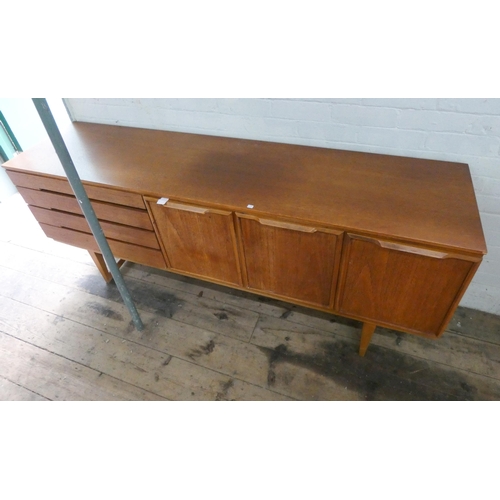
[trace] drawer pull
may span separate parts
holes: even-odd
[[[298,231],[309,233],[313,233],[317,231],[317,229],[313,227],[307,226],[291,223],[266,219],[260,219],[259,217],[258,221],[263,225]]]
[[[189,205],[181,204],[173,202],[169,202],[164,205],[168,208],[171,208],[185,211],[190,212],[202,214],[206,214],[209,210],[208,208],[201,207]]]
[[[195,213],[204,215],[205,214],[212,214],[226,216],[230,216],[232,212],[213,208],[204,207],[175,202],[171,201],[167,201],[164,205],[163,203],[158,206],[163,207],[170,208],[188,212]],[[149,198],[145,198],[147,202],[152,203],[153,199]],[[154,203],[154,205],[158,205],[159,200]]]
[[[446,252],[441,252],[407,245],[366,237],[365,236],[351,235],[356,239],[367,241],[376,244],[381,247],[391,250],[420,255],[433,258],[440,259],[444,259],[450,257],[450,254]]]
[[[434,258],[441,259],[448,257],[448,253],[436,251],[410,246],[399,244],[384,241],[380,241],[380,246],[384,248],[420,255]]]

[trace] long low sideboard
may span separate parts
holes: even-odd
[[[487,250],[469,170],[467,164],[258,141],[76,122],[63,131],[63,137],[116,258],[202,279],[361,321],[363,325],[359,353],[364,355],[377,325],[434,339],[443,333]],[[88,250],[107,282],[111,277],[51,144],[48,140],[3,164],[47,237]]]

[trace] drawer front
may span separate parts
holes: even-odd
[[[68,181],[55,178],[29,174],[7,170],[8,175],[12,181],[18,188],[21,187],[37,190],[43,190],[73,195],[73,192]]]
[[[133,208],[128,208],[123,206],[113,205],[97,201],[91,201],[92,205],[97,216],[102,221],[108,221],[153,231],[153,227],[147,211]],[[28,204],[33,206],[63,211],[78,214],[82,214],[81,209],[75,197],[67,195],[35,190],[19,187],[18,190]]]
[[[73,195],[73,192],[67,180],[23,173],[8,170],[7,172],[12,181],[18,188],[23,187],[35,190],[41,190],[64,194]],[[145,205],[142,196],[136,193],[132,193],[109,188],[91,185],[83,183],[89,199],[137,208],[145,210]]]
[[[474,271],[477,263],[441,252],[380,240],[349,235],[346,240],[342,263],[341,281],[339,289],[338,308],[340,313],[370,321],[377,324],[396,327],[422,334],[439,335],[451,309],[465,286],[470,272]]]
[[[166,265],[161,251],[110,239],[109,238],[108,242],[115,257],[140,264],[162,269],[166,269]],[[44,223],[39,223],[47,236],[57,241],[96,252],[101,252],[92,234],[85,233],[69,229],[52,226]]]
[[[147,230],[117,224],[109,222],[101,221],[100,223],[104,233],[107,238],[156,249],[160,249],[155,233]],[[92,233],[86,220],[83,215],[74,214],[30,206],[30,210],[38,221],[38,222],[58,227],[77,230],[81,232]]]
[[[260,218],[237,213],[239,223],[248,287],[254,290],[269,292],[282,297],[298,300],[313,305],[325,307],[333,307],[333,291],[335,287],[340,257],[342,233],[336,231],[332,231],[311,226]]]

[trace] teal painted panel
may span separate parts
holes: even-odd
[[[22,152],[21,147],[15,136],[7,122],[2,112],[0,110],[0,155],[4,161],[11,158],[18,152]]]

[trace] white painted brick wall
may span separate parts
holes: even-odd
[[[468,163],[471,170],[489,251],[461,304],[500,315],[500,99],[407,99],[403,98],[295,99],[163,99],[67,99],[68,108],[75,120],[262,140],[452,161]]]

